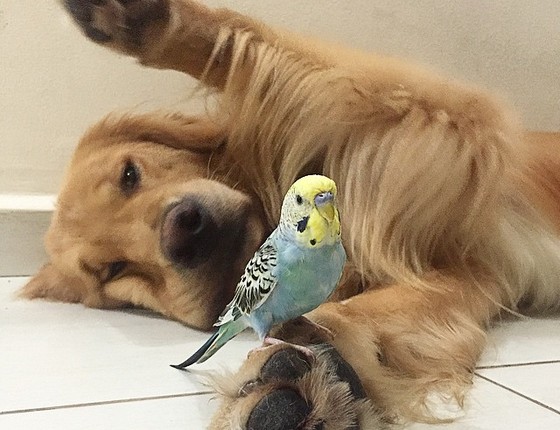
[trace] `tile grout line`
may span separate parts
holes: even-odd
[[[144,397],[124,399],[82,403],[63,405],[24,409],[0,411],[0,416],[5,415],[39,412],[51,411],[55,410],[68,409],[89,407],[119,404],[141,402],[147,401],[171,399],[188,397],[192,397],[211,394],[215,393],[212,391],[200,391],[202,392],[192,393],[175,394]]]
[[[512,363],[510,364],[496,365],[480,366],[476,367],[476,370],[480,370],[493,369],[501,368],[520,367],[534,365],[559,364],[560,364],[560,360],[548,360],[546,361],[525,362],[521,363]]]
[[[508,391],[533,403],[550,411],[560,415],[560,411],[554,408],[534,399],[515,390],[486,377],[476,372],[475,371],[475,375],[484,380],[490,383]]]

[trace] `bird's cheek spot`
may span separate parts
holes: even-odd
[[[297,222],[297,231],[301,233],[302,233],[306,230],[309,219],[309,216],[304,217],[304,218]]]
[[[315,239],[311,239],[313,240],[310,240],[310,244],[313,246],[317,244],[315,243],[317,243]]]

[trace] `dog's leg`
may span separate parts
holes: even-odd
[[[429,409],[430,394],[440,394],[462,406],[464,391],[470,384],[476,361],[484,346],[488,320],[498,312],[492,284],[480,281],[485,293],[472,283],[435,274],[426,280],[433,289],[424,290],[398,285],[368,291],[343,302],[324,304],[307,316],[333,332],[334,340],[322,338],[319,332],[312,332],[297,321],[285,325],[274,334],[289,341],[304,344],[317,351],[324,351],[325,345],[330,344],[328,353],[315,353],[317,360],[311,362],[290,347],[269,348],[250,356],[237,375],[227,379],[227,387],[221,386],[224,401],[214,420],[214,429],[229,429],[225,423],[238,422],[241,428],[266,428],[267,418],[273,416],[277,419],[297,417],[306,424],[296,428],[312,429],[321,422],[333,429],[382,428],[382,422],[373,417],[431,420],[433,411]],[[290,404],[290,413],[279,410]]]
[[[504,302],[499,296],[497,284],[481,279],[467,281],[439,274],[424,277],[425,286],[418,288],[398,284],[368,291],[343,302],[325,304],[308,316],[334,333],[333,345],[356,371],[370,399],[388,415],[397,414],[408,418],[421,420],[430,416],[431,412],[428,407],[430,393],[440,393],[462,405],[464,391],[469,386],[476,362],[485,345],[487,324],[500,310],[499,302]]]

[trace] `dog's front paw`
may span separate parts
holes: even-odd
[[[157,32],[162,30],[167,25],[170,15],[170,0],[64,0],[64,4],[67,10],[89,38],[98,43],[109,44],[114,48],[130,54],[135,54],[142,51],[149,38],[157,37]]]
[[[252,354],[237,374],[216,379],[217,390],[223,395],[222,403],[212,422],[211,428],[217,430],[234,429],[257,430],[335,430],[380,429],[385,427],[369,401],[355,372],[332,347],[325,345],[312,346],[315,357],[311,359],[296,349],[285,345],[279,345],[266,348]]]

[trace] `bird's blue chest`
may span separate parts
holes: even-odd
[[[275,275],[279,282],[263,306],[263,311],[269,311],[273,324],[297,317],[312,310],[328,299],[338,283],[346,258],[343,246],[339,243],[331,246],[326,246],[316,249],[302,249],[292,244],[279,245],[278,262]]]

